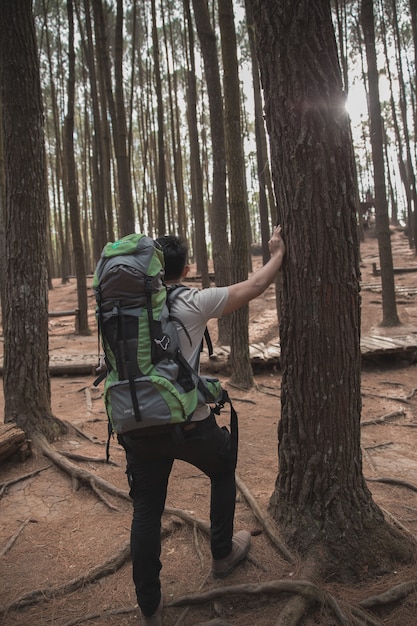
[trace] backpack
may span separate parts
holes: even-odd
[[[146,427],[182,423],[190,420],[197,407],[206,403],[216,403],[220,409],[229,398],[217,379],[203,377],[189,365],[181,352],[177,330],[175,325],[179,320],[171,318],[168,299],[168,291],[164,283],[164,259],[162,249],[156,241],[142,234],[131,234],[115,242],[108,242],[104,248],[94,274],[93,287],[96,299],[96,316],[100,341],[104,352],[106,365],[104,400],[109,423],[109,433],[121,434]],[[95,381],[96,385],[105,376],[101,376]]]

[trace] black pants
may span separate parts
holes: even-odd
[[[131,496],[133,500],[133,517],[131,529],[131,551],[134,581],[138,603],[145,615],[152,615],[158,606],[161,598],[159,574],[162,566],[160,561],[161,545],[160,532],[161,518],[165,504],[168,481],[174,459],[179,459],[194,465],[210,478],[211,484],[210,516],[211,530],[211,550],[213,558],[220,559],[228,555],[232,548],[233,525],[236,493],[235,476],[236,454],[231,448],[230,433],[226,428],[220,428],[216,422],[215,417],[212,413],[207,419],[199,422],[192,422],[187,429],[181,429],[182,440],[175,439],[170,432],[146,436],[137,431],[131,434],[119,435],[119,440],[125,449],[127,460],[127,472]]]

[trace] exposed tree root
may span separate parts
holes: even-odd
[[[92,484],[97,488],[101,489],[107,493],[130,501],[129,493],[113,485],[107,481],[83,469],[72,463],[48,443],[46,439],[41,435],[36,434],[33,437],[34,442],[42,453],[73,479],[85,484],[91,488]]]
[[[128,615],[132,613],[139,612],[138,606],[133,607],[126,607],[115,609],[110,610],[103,612],[99,612],[93,613],[86,615],[81,616],[80,618],[76,618],[72,620],[65,622],[62,626],[76,626],[85,622],[100,618],[104,619],[107,617],[111,617],[121,615]]]
[[[8,553],[13,546],[17,539],[29,522],[35,522],[36,524],[36,520],[29,518],[28,519],[24,521],[16,532],[9,540],[6,544],[2,551],[0,553],[0,557]]]
[[[315,602],[312,598],[297,594],[291,596],[280,610],[277,620],[273,626],[295,626],[300,623],[304,616],[308,614]],[[308,580],[320,580],[323,576],[322,567],[323,559],[310,557],[302,566],[301,571],[297,572],[297,578]]]
[[[389,484],[405,487],[415,492],[417,492],[417,486],[411,483],[409,483],[405,481],[393,478],[387,477],[366,477],[367,482],[368,481],[375,482],[379,482]]]
[[[394,586],[383,593],[375,596],[371,596],[359,602],[360,606],[366,609],[374,608],[376,607],[399,602],[411,594],[417,592],[417,580],[413,580]]]
[[[103,457],[93,457],[81,455],[63,450],[59,453],[72,460],[83,462],[98,463],[105,463],[114,466],[119,467],[121,465],[110,459],[108,461]]]
[[[176,607],[186,605],[193,605],[211,601],[224,596],[244,594],[243,595],[291,593],[299,594],[322,605],[328,606],[343,626],[349,626],[350,622],[348,618],[341,609],[338,603],[333,596],[324,591],[314,584],[309,581],[299,580],[288,581],[284,580],[273,580],[266,582],[257,584],[253,583],[243,584],[217,588],[193,595],[188,595],[166,604],[167,607]]]
[[[366,612],[371,608],[401,601],[410,594],[417,591],[417,581],[412,581],[399,585],[377,596],[373,596],[361,601],[358,606],[351,606],[344,602],[338,602],[334,596],[309,580],[273,580],[258,584],[252,583],[212,589],[193,595],[188,595],[171,602],[166,602],[167,607],[191,606],[231,595],[284,594],[284,598],[290,597],[281,611],[275,626],[296,626],[312,607],[317,605],[321,606],[323,611],[331,611],[338,623],[344,626],[380,626],[382,622]],[[22,596],[5,608],[0,608],[0,615],[71,593],[88,584],[115,572],[130,559],[130,547],[128,541],[116,555],[101,565],[59,587],[35,590]],[[125,500],[130,500],[129,493],[115,486],[70,462],[65,456],[54,449],[43,436],[35,436],[34,441],[42,453],[73,479],[90,487],[95,495],[114,511],[114,506],[106,501],[100,490]],[[254,515],[277,550],[288,562],[295,563],[298,557],[291,553],[277,533],[275,528],[258,506],[254,498],[241,479],[236,477],[237,486],[252,510]],[[180,509],[166,507],[165,514],[180,517],[193,529],[194,537],[197,538],[197,529],[209,535],[209,522],[197,518]],[[94,619],[137,612],[137,606],[122,608],[84,616],[66,623],[65,626],[73,626]],[[302,576],[319,579],[323,578],[323,573],[317,570],[316,565],[320,560],[311,558],[303,569]],[[389,478],[371,478],[367,480],[405,486],[417,492],[416,486]],[[7,484],[28,478],[47,468],[43,468]],[[181,624],[187,612],[183,612],[176,624]],[[197,540],[195,539],[197,552],[202,560]],[[200,589],[207,581],[209,573],[202,583]],[[248,560],[257,563],[249,556]],[[27,524],[28,519],[18,532]]]
[[[264,529],[265,532],[270,540],[280,553],[288,562],[293,563],[296,561],[295,557],[286,546],[284,542],[279,536],[277,530],[265,515],[265,512],[261,511],[253,496],[238,475],[236,475],[236,484],[248,503],[254,515]]]
[[[62,421],[62,422],[70,431],[73,430],[83,438],[88,440],[91,443],[98,445],[103,445],[103,443],[98,439],[89,435],[89,434],[84,432],[83,430],[73,423],[66,421]]]
[[[405,526],[393,515],[387,510],[386,509],[381,507],[381,509],[385,516],[390,520],[392,524],[396,526],[404,532],[408,534],[412,534],[409,529]]]
[[[98,580],[106,576],[114,573],[124,565],[130,558],[130,542],[126,542],[118,552],[103,564],[95,567],[85,574],[73,579],[61,586],[53,587],[47,587],[42,589],[34,590],[21,596],[5,608],[0,608],[0,615],[4,615],[12,610],[19,609],[43,602],[72,593],[90,583]]]
[[[2,497],[7,487],[22,481],[33,477],[51,467],[49,464],[48,466],[40,468],[31,472],[10,480],[0,484],[0,498]]]
[[[376,418],[369,420],[361,421],[361,427],[371,425],[383,423],[387,422],[387,421],[403,417],[407,414],[404,410],[399,410],[401,411],[396,411],[388,413],[377,418]]]

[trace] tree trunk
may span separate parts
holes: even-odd
[[[248,235],[249,229],[244,156],[240,115],[240,90],[238,69],[236,35],[232,0],[219,0],[218,6],[224,76],[225,121],[226,137],[226,157],[228,168],[228,185],[231,229],[231,251],[233,260],[231,266],[233,283],[240,282],[248,278]],[[230,357],[232,373],[231,379],[233,383],[248,389],[253,385],[253,377],[249,354],[249,308],[247,304],[231,314],[231,350]]]
[[[67,0],[68,26],[69,30],[68,35],[68,79],[67,112],[64,125],[65,133],[67,184],[67,192],[70,214],[70,218],[77,287],[78,308],[80,312],[78,331],[80,335],[89,335],[88,316],[87,287],[83,244],[81,235],[80,212],[78,200],[78,190],[76,166],[74,152],[74,119],[75,85],[75,65],[73,5],[72,0]]]
[[[252,0],[256,30],[257,48],[265,97],[265,114],[270,139],[272,172],[287,250],[283,266],[282,316],[280,325],[282,381],[278,455],[279,472],[269,508],[288,543],[304,556],[316,557],[337,578],[372,574],[401,560],[412,561],[415,550],[412,540],[385,523],[382,513],[373,501],[362,474],[360,439],[361,392],[360,387],[360,351],[359,246],[357,236],[355,171],[349,121],[346,112],[329,2],[300,0],[295,14],[292,0],[270,3]]]
[[[87,34],[83,35],[81,17],[75,3],[81,39],[88,68],[88,77],[92,107],[92,147],[91,161],[92,179],[91,183],[92,225],[91,229],[93,244],[93,252],[94,262],[98,262],[102,249],[107,241],[113,241],[113,231],[107,234],[106,206],[105,179],[105,157],[106,153],[102,130],[97,82],[96,66],[94,56],[90,8],[88,0],[84,0],[85,28]]]
[[[269,212],[267,190],[267,182],[269,179],[269,166],[266,137],[263,113],[263,109],[258,60],[256,56],[256,47],[254,33],[253,15],[250,0],[245,0],[246,14],[250,49],[252,66],[252,75],[254,95],[255,129],[257,169],[259,184],[259,213],[261,228],[262,255],[264,264],[269,260],[270,256],[268,243],[271,233],[271,225],[270,218],[277,224],[276,208],[274,203]]]
[[[158,214],[157,218],[158,228],[158,236],[164,235],[166,230],[165,202],[166,192],[166,178],[164,142],[164,117],[163,108],[162,85],[160,66],[158,33],[157,29],[155,0],[151,0],[152,22],[153,62],[154,60],[155,85],[157,104],[158,136],[158,153],[157,151],[158,165],[157,184],[158,194],[157,198],[158,206]]]
[[[124,100],[123,75],[123,0],[117,0],[117,13],[116,17],[114,66],[115,88],[115,119],[113,119],[115,142],[115,148],[117,164],[119,200],[120,204],[119,217],[120,235],[123,236],[135,232],[135,222],[129,157],[128,152],[126,114]]]
[[[96,40],[102,83],[102,90],[105,90],[105,95],[112,123],[112,133],[116,165],[117,185],[119,197],[119,237],[134,232],[135,225],[131,183],[126,141],[126,121],[124,117],[124,109],[121,83],[122,79],[121,71],[120,48],[122,44],[121,22],[120,13],[123,9],[122,4],[118,4],[118,11],[117,26],[115,36],[115,68],[116,100],[113,93],[107,37],[102,0],[92,0],[94,12],[94,20],[96,31]],[[102,117],[104,125],[107,115],[104,110]],[[101,98],[104,99],[104,91],[101,91]]]
[[[210,283],[208,269],[207,249],[205,235],[204,201],[203,194],[203,185],[198,128],[197,115],[197,90],[196,85],[194,40],[192,23],[189,3],[185,1],[185,10],[187,22],[189,49],[189,63],[187,97],[187,114],[190,142],[190,163],[192,198],[193,213],[195,225],[195,234],[194,251],[197,262],[197,269],[200,274],[203,288],[209,287]]]
[[[38,57],[31,4],[31,0],[4,0],[0,5],[0,98],[3,108],[6,202],[5,210],[6,250],[4,341],[4,380],[5,422],[14,422],[27,433],[39,430],[52,440],[59,432],[51,411],[50,381],[48,367],[48,299],[46,211],[46,177],[43,118]]]
[[[377,234],[381,269],[383,319],[381,323],[382,326],[394,326],[400,324],[397,313],[391,244],[390,237],[388,209],[385,180],[383,146],[383,131],[379,93],[377,63],[376,58],[373,5],[373,0],[362,0],[361,11],[361,21],[364,34],[368,67],[369,101],[372,155],[374,171],[375,191],[376,230]]]
[[[226,169],[224,115],[223,100],[218,57],[215,33],[211,25],[207,2],[203,0],[193,0],[193,9],[203,60],[209,105],[212,152],[212,195],[210,223],[213,246],[213,262],[216,286],[222,286],[229,285],[231,281],[230,264],[230,253],[227,233],[228,215],[226,187]],[[218,321],[218,345],[230,345],[230,316],[226,316]]]
[[[401,114],[406,156],[407,185],[412,202],[411,214],[412,218],[409,227],[412,233],[413,245],[417,253],[417,202],[416,179],[414,168],[414,162],[411,151],[411,146],[409,128],[407,105],[407,90],[404,78],[402,55],[402,48],[400,30],[398,22],[398,17],[397,6],[395,0],[391,0],[391,16],[394,35],[394,39],[396,43],[397,74],[399,86],[399,102]]]

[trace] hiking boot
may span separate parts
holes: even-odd
[[[242,530],[234,534],[232,538],[232,549],[227,557],[220,559],[213,559],[212,569],[212,573],[215,578],[226,578],[235,568],[235,567],[245,559],[249,551],[251,543],[251,536],[248,531]]]
[[[141,612],[141,626],[162,626],[162,620],[163,602],[162,597],[159,604],[157,609],[153,615],[147,617]]]

